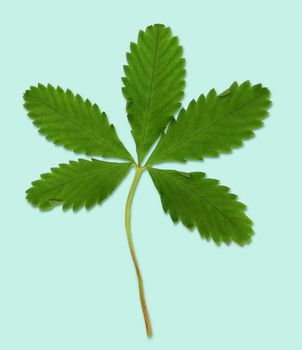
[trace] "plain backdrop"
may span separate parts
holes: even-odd
[[[1,1],[0,17],[1,191],[0,278],[0,349],[7,350],[187,349],[228,350],[302,349],[301,330],[302,313],[301,252],[302,237],[301,222],[301,129],[302,125],[301,54],[301,1],[203,1],[165,1],[161,0],[93,1]],[[133,170],[113,195],[100,206],[89,212],[65,213],[59,208],[43,214],[26,203],[24,192],[35,178],[59,163],[81,157],[48,142],[36,132],[22,105],[22,95],[25,89],[40,82],[67,87],[99,104],[115,125],[119,136],[134,155],[135,149],[125,112],[125,102],[121,93],[122,68],[130,41],[136,41],[138,30],[154,23],[163,23],[173,28],[173,33],[179,36],[187,62],[186,93],[183,105],[214,87],[221,93],[235,80],[240,83],[248,79],[254,84],[260,82],[271,89],[273,105],[264,128],[258,131],[256,137],[231,154],[186,164],[167,164],[162,167],[205,172],[230,187],[248,207],[247,213],[254,221],[255,236],[251,245],[241,248],[235,245],[218,247],[201,239],[197,231],[190,232],[180,224],[175,225],[162,209],[159,197],[147,173],[142,177],[134,200],[132,220],[133,238],[144,280],[147,301],[155,334],[151,340],[146,338],[140,307],[135,274],[127,245],[123,223],[124,205],[133,174]]]

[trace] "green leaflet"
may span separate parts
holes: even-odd
[[[242,141],[253,136],[253,130],[263,125],[262,120],[268,114],[267,110],[271,103],[269,99],[270,94],[268,88],[263,88],[260,84],[252,86],[248,81],[239,86],[236,82],[231,85],[231,87],[218,96],[214,90],[211,90],[207,96],[201,95],[197,101],[193,100],[189,105],[187,110],[182,109],[179,114],[178,119],[171,122],[166,133],[162,135],[160,140],[150,157],[147,164],[153,164],[165,161],[181,161],[199,159],[208,156],[216,156],[223,152],[230,152],[234,148],[242,145]]]
[[[230,193],[227,187],[218,185],[218,181],[206,178],[204,173],[199,172],[185,173],[172,170],[163,170],[152,168],[147,168],[160,195],[164,211],[169,213],[174,222],[181,221],[186,227],[191,228],[196,226],[201,236],[207,239],[211,238],[218,244],[222,241],[228,244],[233,241],[240,245],[242,245],[249,242],[253,231],[251,226],[252,222],[244,213],[246,206],[236,200],[236,195]]]
[[[85,205],[88,209],[97,203],[101,203],[119,184],[126,175],[132,163],[117,163],[100,161],[95,159],[89,160],[80,159],[77,161],[70,161],[69,164],[61,164],[56,168],[52,168],[50,173],[41,174],[41,179],[33,182],[31,188],[27,190],[27,199],[33,205],[43,210],[47,210],[58,204],[63,204],[63,209],[73,208],[73,210],[77,210]]]
[[[140,163],[154,142],[172,118],[174,113],[180,106],[180,101],[183,95],[185,70],[184,67],[185,62],[182,56],[182,47],[178,45],[178,37],[172,37],[171,29],[159,24],[147,27],[146,31],[140,31],[139,34],[137,44],[131,42],[130,49],[130,53],[127,53],[127,59],[128,65],[124,67],[126,77],[122,79],[124,84],[123,93],[127,100],[127,108],[128,118],[131,125],[133,137],[135,139],[139,163]]]
[[[92,104],[88,99],[84,101],[80,95],[74,95],[68,88],[65,93],[60,87],[55,88],[49,84],[46,87],[39,83],[37,87],[32,87],[24,93],[24,98],[25,102],[24,106],[28,110],[28,114],[33,120],[34,125],[38,127],[41,134],[45,135],[47,139],[77,153],[84,153],[87,155],[99,155],[104,157],[108,157],[132,160],[131,156],[117,136],[114,126],[109,124],[106,114],[101,112],[96,104]]]

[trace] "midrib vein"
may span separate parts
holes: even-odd
[[[120,166],[121,165],[115,165],[117,166],[113,166],[109,169],[110,168],[103,170],[98,170],[88,174],[83,175],[78,177],[64,182],[60,184],[48,189],[45,191],[39,192],[39,195],[43,195],[51,191],[66,185],[70,183],[78,181],[98,174],[101,173],[103,174]],[[42,181],[43,181],[43,179],[39,180]]]
[[[176,148],[185,143],[190,141],[190,140],[194,138],[198,135],[205,132],[207,130],[220,122],[231,115],[235,113],[260,97],[262,97],[260,95],[256,97],[237,107],[237,108],[226,114],[222,117],[218,119],[214,122],[206,127],[199,130],[193,134],[189,137],[179,142],[171,147],[166,149],[166,151],[161,153],[161,155],[165,155],[167,154]]]
[[[85,129],[79,124],[60,111],[58,110],[54,107],[45,102],[40,100],[37,98],[35,98],[36,101],[47,107],[53,111],[58,115],[62,117],[76,126],[87,134],[91,136],[101,143],[107,147],[110,151],[115,152],[121,156],[123,156],[117,148],[113,148],[110,144],[108,144],[103,140],[101,139],[96,135]]]
[[[207,205],[211,207],[215,210],[228,221],[234,226],[237,231],[237,232],[241,233],[239,230],[239,229],[236,224],[219,209],[210,202],[205,199],[194,192],[192,189],[180,182],[179,182],[173,178],[172,181],[173,182],[177,184],[180,188],[184,188],[188,191],[192,193],[194,197],[195,197],[199,200],[206,203]],[[171,181],[171,178],[168,176],[162,175],[165,177]]]
[[[148,102],[147,107],[146,116],[144,120],[143,129],[143,134],[142,143],[140,149],[143,150],[145,143],[146,131],[149,123],[150,109],[152,97],[152,93],[154,81],[155,68],[156,64],[158,48],[159,35],[159,31],[157,28],[156,39],[154,54],[154,57],[152,71],[151,80],[148,97]]]

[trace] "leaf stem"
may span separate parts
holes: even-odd
[[[145,300],[142,278],[137,259],[135,253],[131,235],[130,224],[131,215],[130,214],[132,201],[135,190],[141,174],[144,168],[140,166],[135,165],[135,175],[131,186],[129,192],[126,203],[125,212],[125,224],[128,243],[130,251],[136,272],[138,283],[140,299],[143,314],[144,318],[147,336],[151,337],[152,333],[152,329]]]

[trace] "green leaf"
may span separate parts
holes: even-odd
[[[84,102],[81,96],[75,95],[68,89],[64,91],[59,87],[55,88],[50,85],[44,86],[40,84],[36,87],[32,87],[24,93],[24,98],[25,102],[24,106],[29,111],[28,115],[33,119],[33,123],[39,128],[39,132],[46,136],[47,140],[53,141],[55,144],[62,145],[68,150],[72,150],[77,153],[84,153],[87,155],[98,155],[129,160],[133,160],[131,156],[117,136],[114,126],[109,124],[106,114],[101,112],[99,108],[96,104],[92,104],[87,98]]]
[[[211,238],[218,244],[222,241],[228,244],[233,241],[240,245],[242,245],[249,242],[253,233],[251,220],[244,214],[245,205],[237,201],[235,195],[230,193],[227,187],[218,185],[218,181],[206,178],[204,173],[199,172],[185,173],[172,170],[164,170],[148,168],[149,172],[156,187],[160,195],[164,211],[169,213],[174,222],[180,221],[190,229],[196,226],[201,236],[207,239]]]
[[[159,24],[147,27],[146,31],[140,31],[139,34],[137,44],[131,42],[130,49],[130,53],[127,53],[127,59],[128,65],[124,67],[126,77],[122,79],[124,84],[123,93],[127,100],[127,107],[128,119],[132,128],[132,133],[135,140],[139,162],[141,162],[148,151],[165,127],[172,118],[174,113],[180,106],[180,101],[183,95],[185,70],[184,69],[185,61],[182,57],[182,48],[178,43],[178,38],[172,36],[171,29]]]
[[[158,144],[151,155],[147,163],[153,164],[165,161],[181,161],[201,159],[207,156],[216,156],[223,152],[228,153],[234,148],[242,145],[242,141],[254,136],[253,130],[263,125],[262,119],[268,114],[267,110],[271,103],[269,99],[270,94],[268,88],[263,88],[260,84],[252,86],[248,81],[239,86],[235,81],[230,87],[218,96],[213,88],[207,96],[201,95],[197,101],[193,100],[189,105],[187,110],[182,109],[179,114],[177,121],[173,120],[167,130],[166,134],[163,134]]]
[[[97,203],[101,203],[119,184],[126,175],[132,163],[117,163],[100,161],[95,159],[90,160],[80,159],[77,161],[70,161],[69,164],[61,164],[56,168],[52,168],[50,173],[42,174],[39,180],[32,182],[32,187],[27,190],[27,199],[33,205],[43,210],[47,210],[58,204],[63,204],[63,209],[73,208],[73,210],[77,210],[85,205],[88,209]]]
[[[182,161],[198,159],[208,156],[216,156],[223,152],[229,152],[253,135],[254,130],[263,125],[262,120],[267,114],[267,110],[270,105],[269,90],[259,85],[251,86],[248,81],[239,86],[236,82],[219,94],[212,89],[207,96],[201,95],[197,101],[193,100],[186,109],[181,109],[176,120],[172,117],[180,107],[184,89],[185,63],[177,37],[173,37],[170,28],[160,24],[155,24],[139,32],[137,43],[131,43],[127,59],[128,66],[124,66],[123,93],[127,101],[126,108],[136,146],[138,162],[134,161],[132,157],[118,138],[113,126],[109,124],[106,114],[101,112],[97,106],[68,90],[64,91],[59,87],[37,85],[24,93],[25,105],[33,122],[47,139],[78,153],[125,159],[129,163],[114,163],[95,160],[79,160],[60,165],[32,183],[32,187],[26,191],[28,201],[43,211],[62,204],[64,209],[71,208],[77,210],[82,207],[90,208],[97,203],[101,203],[119,184],[126,175],[132,164],[136,170],[127,198],[125,208],[125,231],[138,282],[139,295],[148,338],[153,334],[144,292],[142,276],[136,256],[131,231],[131,208],[138,182],[143,172],[148,171],[160,195],[164,211],[169,213],[174,222],[180,221],[190,229],[197,228],[203,238],[214,241],[218,244],[235,242],[240,245],[250,242],[253,232],[251,220],[244,214],[246,208],[228,188],[220,185],[217,180],[208,179],[204,173],[154,169],[151,164],[167,161]],[[160,139],[146,164],[144,160],[151,147],[159,137]]]

